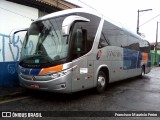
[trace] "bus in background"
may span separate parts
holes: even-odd
[[[45,16],[34,21],[28,29],[22,46],[21,55],[19,62],[19,75],[20,85],[27,88],[41,90],[65,93],[70,93],[87,89],[95,87],[98,92],[100,93],[104,91],[107,84],[117,81],[125,79],[136,76],[142,76],[145,74],[150,72],[151,65],[150,56],[150,45],[148,41],[144,40],[139,36],[128,31],[120,26],[115,24],[111,21],[95,11],[87,10],[83,8],[77,8],[53,13]]]

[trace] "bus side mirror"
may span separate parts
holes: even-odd
[[[66,17],[63,22],[62,25],[62,35],[65,36],[69,35],[69,32],[72,25],[75,21],[87,22],[91,21],[90,20],[84,17],[79,16],[75,15],[71,15],[71,16]]]
[[[24,29],[12,30],[9,35],[9,43],[12,44],[14,40],[15,36],[16,33],[17,35],[17,33],[26,31],[27,33],[28,28],[26,28]]]

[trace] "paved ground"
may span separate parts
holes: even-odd
[[[0,104],[0,111],[160,111],[160,67],[159,67],[152,69],[151,73],[150,73],[146,75],[142,79],[138,78],[129,79],[122,81],[110,84],[108,89],[102,94],[96,94],[93,89],[80,92],[70,95],[66,95],[53,93],[43,92],[33,92],[33,91],[25,93],[21,99],[16,99],[12,101],[8,101],[1,103]],[[112,119],[119,120],[128,119],[126,120],[132,119],[153,120],[151,119],[159,120],[160,118],[158,117],[132,117],[126,118],[127,117],[122,117],[102,118],[104,117],[97,118],[93,118],[89,117],[91,118],[78,118],[81,119],[105,119]],[[74,120],[78,119],[73,117],[71,118],[58,118],[61,119],[73,119]]]

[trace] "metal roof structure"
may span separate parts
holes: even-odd
[[[49,13],[58,11],[68,9],[75,8],[79,8],[79,6],[73,4],[63,0],[6,0],[8,1],[24,5],[31,7],[37,8],[38,9],[42,11],[48,12]]]

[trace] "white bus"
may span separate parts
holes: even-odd
[[[20,85],[27,88],[41,90],[65,93],[70,93],[87,89],[95,87],[98,92],[103,92],[107,84],[117,81],[125,79],[136,76],[142,76],[145,74],[150,72],[151,65],[150,56],[150,45],[148,41],[144,40],[140,37],[115,24],[106,18],[102,15],[94,11],[83,9],[85,8],[77,8],[53,13],[40,18],[33,22],[28,29],[23,43],[20,60],[19,61],[19,75]]]

